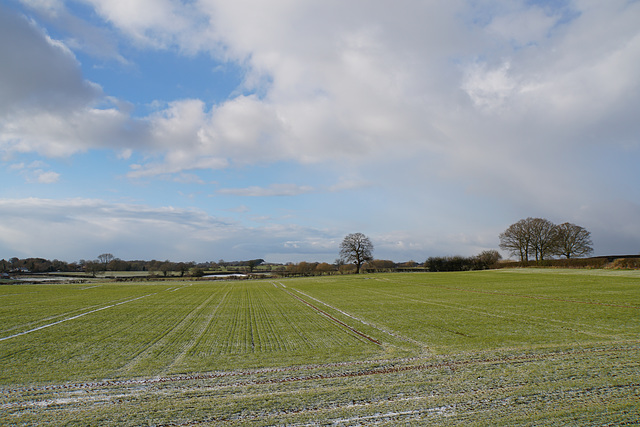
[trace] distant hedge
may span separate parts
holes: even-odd
[[[605,268],[616,269],[640,269],[640,258],[619,258],[608,264]]]
[[[508,261],[502,262],[497,265],[498,268],[527,267],[545,267],[568,268],[596,268],[619,269],[640,269],[640,256],[632,255],[619,257],[615,256],[606,256],[586,258],[557,259],[538,261],[518,262],[520,261]]]

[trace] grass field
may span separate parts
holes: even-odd
[[[640,272],[591,270],[538,270],[529,269],[454,273],[401,273],[275,280],[215,282],[110,283],[0,286],[0,425],[248,425],[457,425],[617,425],[640,422]]]

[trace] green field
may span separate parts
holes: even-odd
[[[528,269],[455,273],[402,273],[251,281],[110,283],[0,286],[0,425],[414,425],[617,425],[640,422],[640,272],[629,271]]]

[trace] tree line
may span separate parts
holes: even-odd
[[[434,257],[429,257],[424,265],[425,269],[432,272],[449,271],[460,271],[483,270],[496,267],[497,263],[503,258],[497,250],[486,250],[475,256],[468,257],[458,256]]]
[[[256,259],[244,261],[235,261],[227,262],[223,260],[200,263],[192,262],[178,262],[154,260],[122,260],[109,253],[102,253],[95,259],[88,260],[82,259],[76,262],[66,262],[55,259],[51,260],[40,258],[27,258],[21,259],[16,257],[0,260],[0,273],[40,273],[63,272],[82,272],[94,275],[97,273],[110,271],[159,273],[166,276],[170,272],[180,272],[181,276],[207,270],[228,269],[244,269],[251,271],[265,261],[261,259]]]
[[[489,250],[475,256],[466,257],[460,256],[429,257],[424,263],[409,261],[397,263],[391,260],[379,259],[370,259],[362,262],[358,269],[357,260],[347,264],[345,259],[338,259],[332,264],[327,263],[309,262],[291,263],[272,269],[272,273],[290,276],[307,276],[341,274],[358,274],[358,272],[370,273],[406,271],[430,271],[435,272],[480,270],[497,267],[497,263],[501,258],[499,251]]]
[[[567,222],[557,225],[545,218],[529,218],[520,220],[509,226],[504,232],[499,235],[501,249],[508,251],[511,255],[519,257],[521,262],[526,262],[533,257],[537,262],[556,256],[563,256],[567,259],[586,256],[593,252],[590,232],[583,227]]]
[[[452,256],[444,257],[430,257],[421,265],[412,261],[400,265],[388,260],[373,259],[373,245],[369,238],[361,233],[353,233],[346,236],[340,245],[340,256],[334,264],[301,262],[297,264],[290,263],[275,267],[271,265],[265,270],[300,275],[343,273],[359,273],[363,270],[370,272],[381,271],[394,271],[400,269],[420,267],[429,271],[461,271],[487,269],[495,266],[502,256],[495,250],[484,251],[473,257]],[[500,234],[500,248],[519,258],[521,262],[527,262],[532,257],[539,262],[554,256],[563,256],[568,259],[588,255],[593,251],[590,233],[585,228],[567,222],[557,225],[546,219],[529,217],[513,224]],[[56,260],[51,261],[39,258],[0,260],[0,273],[23,272],[39,273],[54,272],[86,272],[94,275],[102,271],[138,271],[161,272],[165,277],[170,272],[179,272],[182,277],[188,273],[193,276],[201,276],[205,270],[215,270],[225,268],[241,268],[248,272],[253,272],[256,267],[265,263],[263,259],[227,262],[223,261],[206,263],[159,261],[125,261],[115,257],[109,253],[103,253],[93,260],[82,260],[72,263]]]
[[[429,257],[422,266],[412,261],[399,265],[387,260],[373,260],[373,245],[368,237],[361,233],[354,233],[346,236],[340,245],[340,257],[336,262],[341,269],[347,266],[351,267],[356,274],[362,270],[367,271],[392,271],[406,268],[411,269],[422,268],[429,271],[457,271],[480,270],[493,267],[502,258],[499,252],[495,250],[482,251],[479,255],[468,257],[457,256],[443,257]]]
[[[110,260],[103,257],[92,260],[81,260],[77,262],[68,262],[35,258],[0,260],[0,273],[43,273],[66,272],[84,273],[88,275],[112,272],[147,272],[151,275],[167,276],[174,275],[198,277],[210,272],[222,271],[251,273],[259,272],[293,276],[304,276],[342,274],[355,274],[358,270],[357,266],[342,259],[336,259],[334,263],[320,262],[306,262],[279,264],[268,264],[262,260],[203,262],[205,263],[160,261],[156,260],[146,261],[139,260],[127,261],[114,257]],[[360,265],[360,271],[370,273],[404,271],[459,271],[489,268],[500,256],[497,251],[486,251],[494,253],[494,257],[487,257],[485,253],[474,257],[431,257],[423,263],[413,261],[399,262],[383,259],[369,259]]]

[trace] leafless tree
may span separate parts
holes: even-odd
[[[556,253],[556,246],[557,242],[556,235],[556,225],[552,222],[543,218],[528,218],[531,238],[530,247],[534,251],[536,261],[541,261],[550,256]]]
[[[566,222],[557,226],[556,227],[556,254],[569,258],[585,256],[593,252],[592,243],[589,231],[582,227],[571,223]]]
[[[499,247],[504,250],[509,251],[511,255],[519,256],[521,262],[526,262],[529,258],[529,249],[530,251],[532,237],[529,225],[531,218],[523,219],[509,226],[505,232],[501,233],[499,237],[500,241]]]
[[[97,260],[93,261],[89,261],[85,262],[84,267],[85,271],[92,274],[93,277],[96,277],[96,274],[101,271],[104,271],[103,268],[104,267],[102,263]]]
[[[352,233],[345,237],[340,246],[340,257],[348,263],[353,263],[356,267],[356,275],[360,272],[361,267],[364,262],[372,260],[373,245],[368,237],[361,233]]]
[[[114,256],[110,253],[105,253],[98,256],[98,260],[104,265],[104,270],[106,271],[108,265],[114,258]]]
[[[509,226],[500,236],[500,248],[508,251],[513,255],[519,255],[521,261],[528,261],[529,256],[534,256],[536,261],[541,261],[554,255],[560,255],[569,258],[586,255],[592,252],[590,233],[582,227],[569,223],[557,225],[546,219],[529,217]]]

